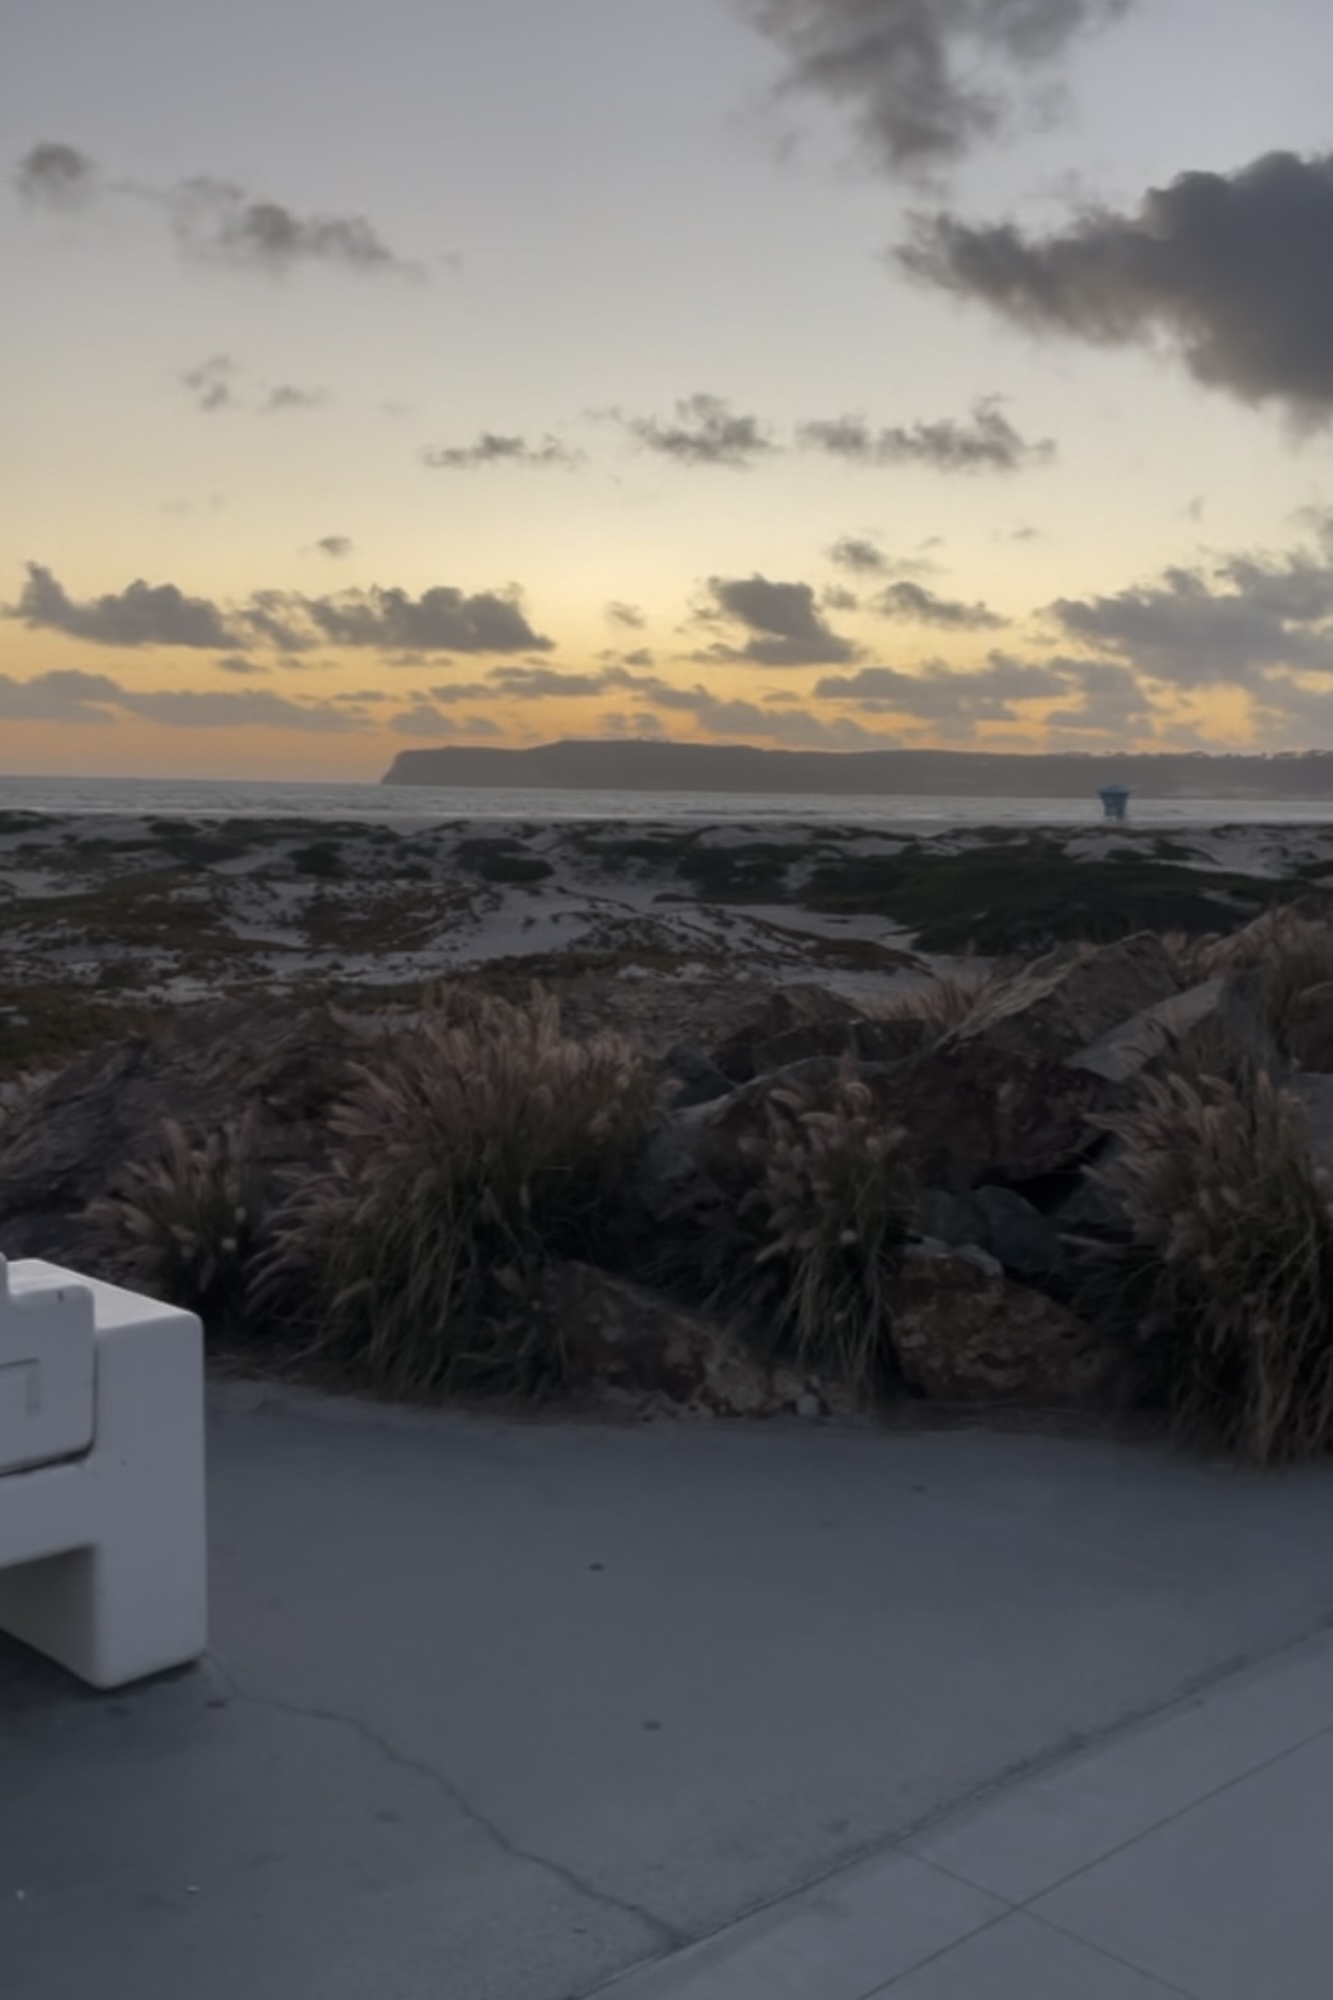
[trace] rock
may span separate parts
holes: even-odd
[[[1333,1073],[1333,981],[1307,988],[1294,998],[1288,1011],[1285,1026],[1285,1039],[1290,1060],[1302,1070],[1324,1074]]]
[[[158,1037],[136,1036],[94,1051],[22,1098],[0,1127],[0,1251],[11,1257],[40,1256],[77,1264],[84,1258],[82,1212],[128,1162],[155,1152],[163,1119],[173,1119],[189,1130],[208,1131],[249,1112],[254,1119],[257,1160],[272,1174],[321,1159],[325,1145],[324,1122],[329,1105],[349,1080],[351,1062],[365,1053],[376,1031],[327,1009],[230,1003],[179,1013]]]
[[[1144,1011],[1179,993],[1179,980],[1173,962],[1156,935],[1144,933],[1101,948],[1057,949],[981,999],[968,1017],[933,1046],[900,1066],[898,1114],[908,1133],[907,1155],[923,1183],[958,1194],[982,1185],[1019,1186],[1077,1167],[1099,1139],[1091,1118],[1120,1102],[1118,1086],[1094,1067],[1070,1065],[1073,1057]]]
[[[994,991],[983,994],[969,1017],[945,1038],[945,1046],[960,1047],[982,1040],[992,1049],[1043,1063],[1066,1058],[1096,1042],[1122,1024],[1180,992],[1180,980],[1174,961],[1155,933],[1143,932],[1104,947],[1052,952]]]
[[[1128,1372],[1122,1358],[1090,1327],[1065,1306],[1006,1277],[993,1259],[982,1265],[975,1254],[929,1245],[910,1248],[897,1283],[893,1323],[894,1341],[905,1382],[931,1400],[976,1403],[1001,1401],[1056,1408],[1121,1407],[1127,1397]]]
[[[555,1318],[565,1350],[568,1388],[621,1407],[637,1407],[647,1414],[748,1416],[852,1414],[855,1405],[846,1392],[803,1371],[767,1364],[721,1324],[654,1291],[587,1264],[570,1261],[551,1266],[542,1278],[541,1307]]]
[[[1263,1014],[1256,973],[1214,977],[1166,998],[1117,1026],[1068,1059],[1069,1065],[1120,1085],[1169,1061],[1182,1042],[1197,1047],[1206,1041],[1267,1067],[1280,1067],[1279,1051]]]
[[[846,1029],[861,1018],[859,1010],[841,996],[814,984],[796,984],[779,988],[750,1012],[732,1034],[713,1051],[713,1062],[735,1083],[748,1081],[759,1073],[755,1051],[801,1031],[814,1029],[823,1030],[823,1043],[769,1063],[770,1067],[806,1056],[838,1056],[844,1052]]]
[[[663,1067],[671,1089],[670,1101],[673,1109],[682,1110],[713,1101],[729,1094],[733,1088],[732,1082],[697,1044],[681,1042],[672,1046],[663,1058]]]
[[[968,1194],[957,1195],[942,1191],[928,1191],[919,1198],[918,1219],[923,1235],[949,1246],[977,1245],[985,1251],[1008,1273],[1024,1282],[1041,1285],[1059,1281],[1066,1260],[1058,1232],[1027,1199],[1012,1190],[988,1185]]]

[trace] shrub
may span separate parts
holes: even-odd
[[[529,1392],[560,1379],[564,1366],[559,1337],[533,1305],[535,1283],[545,1259],[586,1253],[623,1183],[628,1161],[644,1130],[651,1096],[647,1068],[630,1042],[609,1032],[580,1043],[563,1034],[557,1000],[536,991],[524,1006],[455,986],[435,995],[416,1028],[393,1044],[374,1069],[363,1067],[331,1115],[332,1148],[329,1169],[298,1186],[277,1221],[275,1246],[262,1275],[256,1300],[306,1329],[313,1352],[337,1359],[376,1386],[400,1395],[468,1385]]]
[[[1098,1285],[1104,1314],[1129,1334],[1145,1365],[1150,1393],[1166,1403],[1181,1431],[1212,1437],[1258,1462],[1310,1454],[1333,1445],[1333,1206],[1327,1180],[1312,1164],[1302,1104],[1263,1070],[1242,1082],[1177,1074],[1144,1081],[1138,1107],[1097,1121],[1122,1141],[1118,1154],[1093,1172],[1122,1209],[1130,1241],[1119,1246],[1098,1246],[1108,1262]]]
[[[156,1156],[127,1164],[106,1195],[91,1203],[86,1213],[88,1250],[108,1276],[199,1314],[210,1336],[233,1336],[243,1329],[248,1276],[263,1239],[267,1203],[261,1174],[255,1162],[252,1124],[242,1118],[194,1140],[174,1120],[163,1120]]]
[[[865,1083],[846,1062],[832,1086],[805,1084],[776,1088],[765,1098],[765,1132],[737,1142],[751,1185],[736,1201],[719,1196],[706,1214],[702,1265],[715,1303],[737,1310],[778,1356],[833,1373],[862,1396],[873,1396],[898,1380],[891,1335],[890,1288],[915,1219],[915,1187],[902,1156],[903,1130],[885,1124]]]

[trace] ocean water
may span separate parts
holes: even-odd
[[[301,817],[316,820],[507,820],[536,822],[594,820],[628,823],[664,820],[896,825],[940,828],[973,825],[1074,826],[1100,822],[1103,812],[1096,796],[1063,799],[962,796],[835,796],[816,794],[539,790],[508,788],[441,788],[355,784],[149,779],[49,778],[0,775],[0,811],[184,817]],[[1333,824],[1333,799],[1295,800],[1137,797],[1130,801],[1129,823],[1144,826]]]

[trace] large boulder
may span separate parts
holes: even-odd
[[[748,1416],[852,1414],[856,1405],[846,1391],[806,1371],[768,1364],[722,1324],[651,1289],[578,1261],[553,1264],[541,1280],[541,1302],[558,1330],[565,1356],[567,1389],[605,1404],[651,1415]]]
[[[1182,984],[1174,960],[1156,934],[1146,931],[1103,947],[1056,951],[1032,963],[1012,979],[982,994],[969,1016],[944,1040],[957,1049],[982,1040],[988,1047],[1025,1060],[1044,1062],[1069,1058],[1126,1021],[1178,993]]]
[[[1281,1068],[1281,1057],[1265,1015],[1259,973],[1248,971],[1214,977],[1173,994],[1119,1024],[1067,1059],[1070,1066],[1099,1076],[1112,1084],[1122,1084],[1169,1064],[1179,1051],[1188,1048],[1222,1061],[1239,1057],[1260,1067]]]
[[[1129,1396],[1126,1366],[1117,1351],[1066,1306],[1007,1277],[998,1261],[980,1250],[927,1242],[909,1247],[894,1295],[893,1338],[905,1383],[927,1398],[952,1403],[1010,1403],[1057,1408],[1121,1408]]]

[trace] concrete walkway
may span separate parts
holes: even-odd
[[[1261,1477],[1110,1441],[963,1431],[895,1434],[781,1426],[612,1428],[486,1423],[233,1386],[214,1392],[211,1432],[214,1654],[202,1668],[113,1696],[91,1694],[17,1647],[0,1641],[0,1989],[7,2000],[78,2000],[107,1985],[139,2000],[561,2000],[605,1989],[618,2000],[843,2000],[882,1991],[909,2000],[1261,2000],[1322,2000],[1329,1987],[1327,1895],[1333,1667],[1328,1638],[1333,1476],[1324,1468]]]

